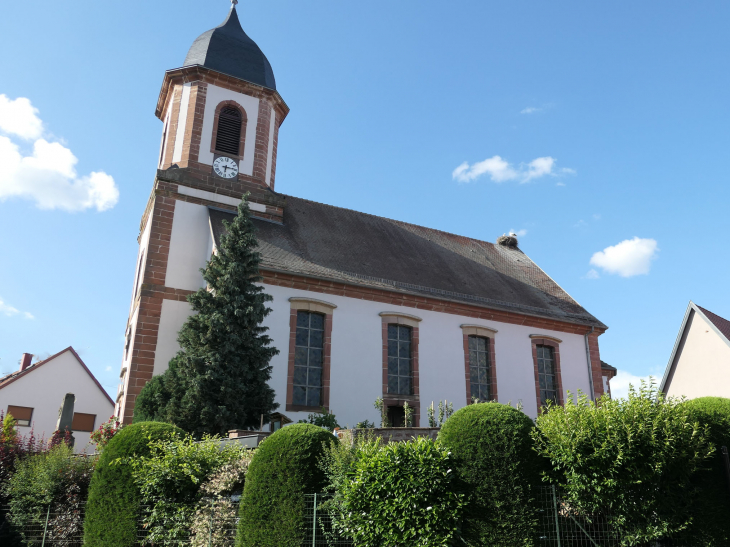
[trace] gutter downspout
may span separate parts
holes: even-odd
[[[586,355],[588,372],[589,383],[590,391],[590,395],[591,401],[595,402],[595,391],[592,374],[592,368],[590,356],[589,343],[589,335],[594,333],[595,328],[591,325],[591,330],[584,335]]]

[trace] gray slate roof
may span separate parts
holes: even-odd
[[[254,219],[262,257],[262,268],[266,269],[467,303],[492,308],[606,328],[602,323],[584,309],[520,250],[389,219],[287,196],[283,225]],[[224,232],[223,221],[233,219],[235,214],[210,208],[211,226],[217,247]]]
[[[242,29],[235,7],[233,5],[227,18],[221,25],[202,34],[193,42],[184,62],[184,66],[201,65],[217,71],[276,91],[275,78],[270,64],[266,57],[258,46]]]

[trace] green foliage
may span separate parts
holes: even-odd
[[[342,427],[338,423],[334,413],[330,413],[328,409],[322,406],[321,412],[316,414],[309,414],[307,420],[299,420],[298,423],[307,423],[321,427],[330,431],[332,431],[336,428]]]
[[[379,440],[368,440],[355,444],[352,449],[332,449],[324,466],[333,472],[331,478],[337,489],[335,501],[331,509],[336,529],[353,540],[359,547],[428,547],[453,544],[457,536],[464,504],[464,495],[458,492],[452,455],[429,439],[419,438],[410,441],[382,445]]]
[[[446,420],[448,420],[454,412],[453,403],[448,403],[448,401],[439,401],[438,410],[438,415],[436,415],[433,400],[431,404],[428,408],[427,411],[429,427],[442,427]]]
[[[654,385],[642,382],[639,391],[631,388],[627,399],[612,400],[604,396],[596,405],[581,394],[576,402],[569,396],[564,407],[551,405],[537,418],[537,430],[534,434],[537,451],[550,460],[552,468],[550,476],[561,484],[565,498],[573,509],[587,516],[606,513],[611,524],[622,531],[624,545],[633,545],[677,534],[689,525],[690,516],[687,509],[693,502],[692,476],[714,452],[707,428],[693,421],[689,408],[678,399],[664,397]]]
[[[164,409],[170,397],[169,393],[165,387],[165,380],[168,375],[164,374],[159,376],[155,376],[146,383],[135,402],[133,423],[149,421],[165,421]]]
[[[305,494],[321,493],[326,483],[325,476],[317,463],[326,446],[338,442],[335,436],[319,427],[309,424],[293,424],[280,429],[260,444],[249,467],[240,508],[240,518],[237,545],[241,547],[300,547],[304,536]]]
[[[700,491],[690,509],[693,519],[693,524],[683,540],[686,544],[709,546],[730,546],[730,490],[727,473],[721,449],[724,446],[730,448],[730,399],[717,397],[705,397],[687,401],[684,405],[690,412],[691,419],[709,428],[710,439],[717,451],[706,464],[706,468],[699,471],[692,477],[692,484]]]
[[[237,506],[232,502],[231,495],[240,495],[245,481],[245,476],[252,457],[253,451],[246,451],[243,458],[224,465],[210,477],[206,482],[201,485],[201,491],[204,496],[199,502],[191,526],[191,547],[229,547],[235,543],[236,530],[230,523],[235,522]]]
[[[266,421],[278,406],[274,401],[274,392],[267,383],[271,374],[270,359],[280,352],[269,345],[272,341],[261,324],[271,310],[264,305],[273,299],[260,287],[259,265],[261,261],[247,200],[245,195],[234,221],[228,224],[220,246],[202,271],[206,286],[187,298],[196,314],[189,317],[181,329],[178,339],[181,349],[159,381],[144,388],[140,395],[143,418],[160,419],[177,425],[198,438],[205,434],[225,434],[228,430],[259,427],[261,414]]]
[[[374,406],[379,413],[381,417],[381,423],[380,428],[389,428],[391,424],[389,422],[387,414],[387,408],[384,403],[382,397],[378,397],[374,402]]]
[[[459,410],[445,422],[438,436],[438,441],[454,455],[456,475],[462,482],[468,494],[463,535],[469,545],[511,546],[532,545],[537,525],[535,496],[544,462],[533,452],[530,434],[534,427],[530,418],[518,410],[507,405],[492,402],[469,405]]]
[[[370,429],[375,428],[375,424],[374,423],[369,421],[370,420],[363,420],[365,421],[358,422],[355,426],[356,429]]]
[[[140,492],[134,481],[131,466],[125,463],[125,458],[150,456],[149,443],[158,440],[170,440],[183,433],[180,429],[169,424],[153,422],[144,422],[126,426],[113,437],[102,453],[91,481],[84,525],[84,546],[89,547],[130,547],[136,544],[137,519],[140,507]]]
[[[44,518],[49,505],[54,517],[48,522],[47,537],[51,541],[70,536],[78,536],[83,526],[80,509],[86,499],[95,461],[93,457],[83,455],[75,456],[72,448],[62,442],[47,452],[29,456],[17,463],[15,471],[4,490],[9,499],[8,522],[23,536],[27,526]]]
[[[149,443],[149,454],[124,458],[119,462],[128,465],[140,494],[141,505],[147,508],[144,513],[143,524],[146,531],[146,542],[150,544],[173,544],[186,540],[190,531],[190,525],[198,503],[204,495],[201,486],[205,481],[224,466],[247,458],[248,449],[236,444],[226,444],[222,449],[218,437],[206,437],[198,443],[190,435],[181,438],[153,440]]]
[[[414,409],[405,401],[403,405],[404,413],[404,427],[413,427]]]

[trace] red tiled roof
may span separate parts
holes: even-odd
[[[114,402],[95,377],[88,368],[72,346],[69,347],[49,357],[30,366],[22,371],[17,371],[0,378],[0,389],[1,389],[14,382],[20,378],[34,371],[67,351],[73,352],[72,353],[100,390],[113,405]]]
[[[703,313],[724,336],[730,341],[730,321],[727,320],[719,316],[700,306],[697,306]]]

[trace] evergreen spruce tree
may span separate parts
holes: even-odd
[[[187,297],[195,313],[189,317],[179,333],[178,339],[181,349],[172,360],[160,383],[148,383],[138,398],[143,404],[140,413],[150,418],[163,419],[199,437],[206,433],[224,434],[231,429],[245,429],[258,427],[263,413],[265,421],[278,406],[274,401],[274,391],[267,383],[271,375],[270,359],[280,351],[270,345],[272,341],[261,324],[270,311],[265,304],[273,299],[256,283],[261,281],[259,274],[260,255],[246,195],[239,206],[237,217],[230,223],[224,222],[227,233],[222,236],[220,246],[202,271],[208,286]]]

